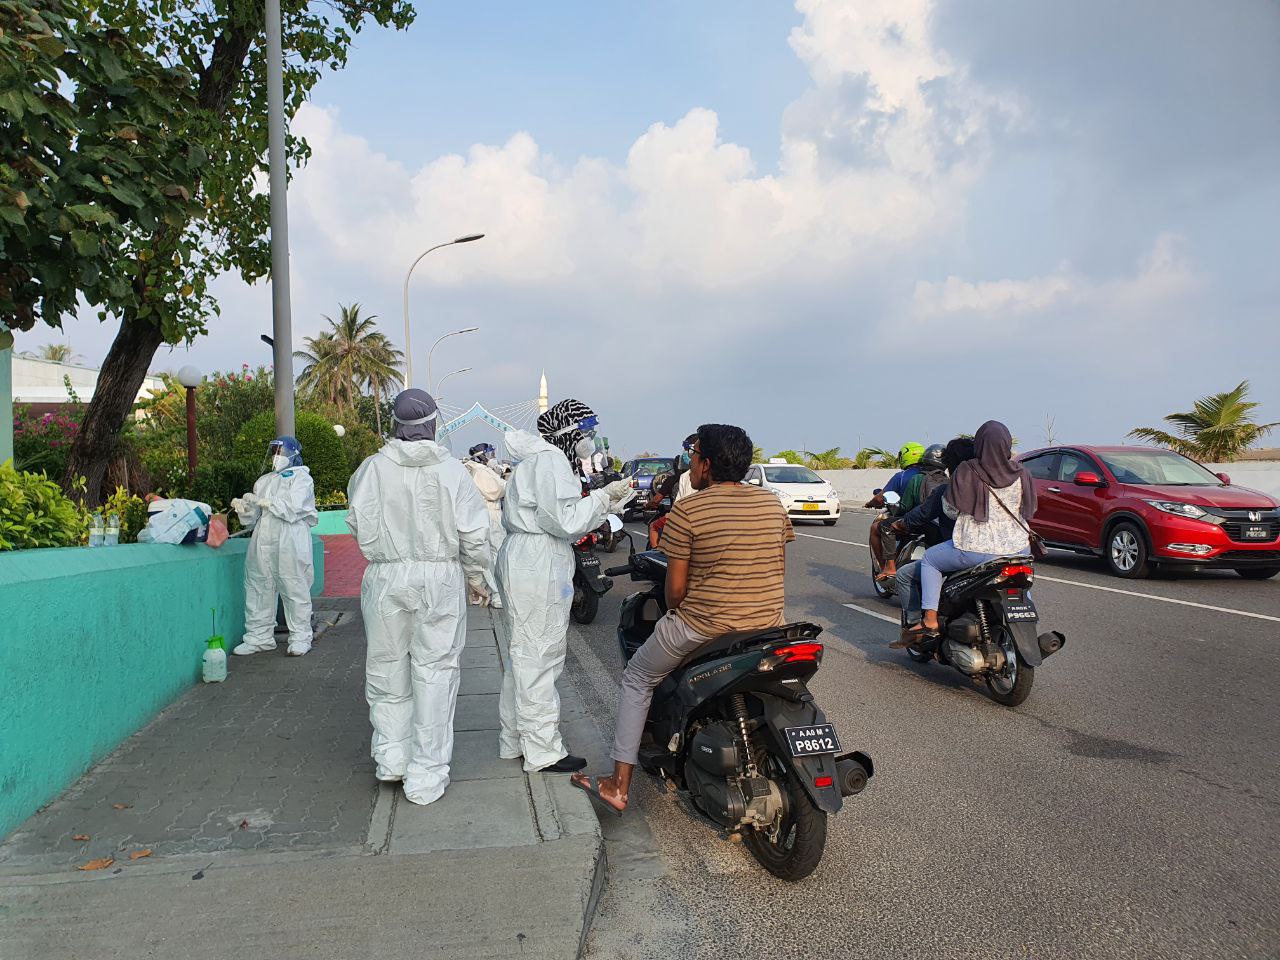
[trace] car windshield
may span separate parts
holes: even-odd
[[[1199,464],[1185,457],[1170,451],[1153,450],[1147,451],[1106,452],[1098,454],[1119,483],[1136,484],[1190,486],[1217,486],[1223,483],[1218,477]]]
[[[824,482],[815,472],[804,466],[786,465],[788,466],[768,466],[764,468],[766,478],[770,483],[789,484],[815,484]]]
[[[654,460],[641,460],[635,462],[633,473],[634,476],[653,476],[663,472],[669,472],[672,468],[672,462],[668,459],[656,459]]]

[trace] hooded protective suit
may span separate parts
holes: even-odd
[[[502,521],[502,502],[506,488],[506,481],[487,463],[482,463],[472,458],[464,462],[464,466],[472,478],[484,501],[490,517],[490,540],[492,549],[496,552],[505,536]]]
[[[288,654],[299,657],[310,651],[312,643],[311,627],[313,566],[310,528],[318,523],[313,481],[308,467],[301,465],[300,449],[293,438],[283,438],[272,445],[287,450],[289,463],[258,478],[252,492],[233,502],[243,526],[254,528],[245,563],[244,585],[246,602],[244,639],[233,652],[242,655],[274,650],[277,594],[281,601],[289,628]]]
[[[372,754],[381,781],[403,780],[406,798],[424,805],[438,799],[447,788],[453,743],[453,720],[467,625],[466,583],[484,584],[483,573],[490,565],[489,518],[483,502],[462,464],[431,439],[393,439],[359,467],[348,485],[349,514],[347,522],[369,564],[362,581],[361,608],[367,637],[366,692],[373,729]],[[397,434],[424,436],[423,424],[398,425],[402,407],[397,398]]]
[[[602,523],[613,501],[608,490],[594,490],[586,497],[564,451],[535,435],[514,430],[503,437],[509,454],[519,462],[507,484],[502,517],[507,534],[495,568],[510,640],[500,700],[500,756],[510,759],[523,756],[525,770],[533,772],[555,763],[568,755],[559,732],[560,706],[555,684],[564,666],[574,567],[571,544]]]

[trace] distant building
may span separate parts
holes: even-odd
[[[81,404],[87,404],[95,392],[100,372],[98,368],[36,358],[15,353],[12,357],[12,399],[15,406],[22,405],[38,415],[63,409],[71,405],[66,385],[67,378]],[[134,401],[139,402],[164,389],[161,377],[147,376]]]

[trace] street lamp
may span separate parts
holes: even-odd
[[[437,390],[431,394],[439,405],[442,394],[439,391],[447,380],[454,376],[471,371],[474,368],[465,367],[445,375],[437,385]]]
[[[428,393],[432,393],[432,355],[435,348],[440,342],[449,337],[479,331],[479,326],[474,326],[444,334],[434,342],[428,352]]]
[[[186,389],[187,454],[189,483],[194,483],[197,460],[196,444],[197,440],[196,423],[196,407],[195,392],[202,380],[201,372],[194,365],[185,365],[177,373],[178,382]]]
[[[421,260],[429,253],[446,246],[475,241],[485,237],[483,233],[463,235],[450,241],[431,247],[418,256],[407,271],[403,286],[403,313],[405,333],[405,358],[406,374],[404,384],[406,389],[411,386],[412,372],[412,355],[409,316],[409,282],[413,271]]]

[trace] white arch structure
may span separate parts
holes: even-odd
[[[438,432],[441,437],[447,436],[458,429],[476,420],[487,423],[502,433],[517,429],[513,425],[487,410],[484,406],[477,402],[465,412],[448,421]]]

